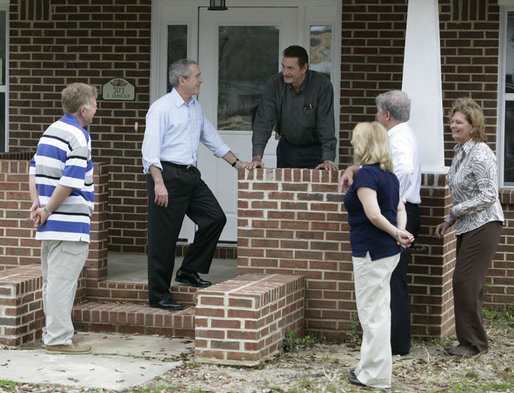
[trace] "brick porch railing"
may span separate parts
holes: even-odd
[[[305,279],[305,332],[320,336],[343,338],[354,326],[352,315],[355,310],[347,219],[337,187],[339,173],[322,171],[291,169],[261,169],[240,173],[239,184],[238,274],[255,273],[293,275],[303,275]],[[451,201],[444,175],[423,174],[421,217],[422,227],[417,243],[426,249],[414,255],[408,276],[412,308],[413,335],[443,337],[453,332],[453,311],[451,287],[451,276],[455,258],[455,236],[452,232],[442,240],[435,239],[433,232]],[[147,315],[147,284],[107,281],[107,210],[108,166],[96,163],[94,178],[97,196],[92,224],[92,243],[84,274],[79,284],[78,302],[94,302],[98,304],[128,302],[128,306],[117,306],[112,312],[121,324],[123,318],[130,319],[127,309],[132,303],[144,308],[143,314]],[[40,263],[40,244],[33,239],[34,230],[26,220],[30,199],[27,186],[28,161],[3,158],[0,163],[0,271]],[[513,236],[512,213],[514,200],[512,191],[502,189],[501,198],[507,221],[499,248],[488,275],[485,300],[487,307],[500,309],[508,307],[513,303],[513,251],[511,245]],[[94,319],[95,311],[83,305],[81,311],[74,314],[78,325],[86,329],[99,329]],[[178,324],[164,334],[192,332],[194,312],[172,319]],[[182,286],[172,287],[175,297],[192,307],[196,301],[196,290]],[[0,319],[7,312],[0,292]],[[147,324],[156,327],[161,321],[149,318]],[[117,326],[114,318],[108,323]]]

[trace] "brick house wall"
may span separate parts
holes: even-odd
[[[108,233],[108,243],[99,249],[97,262],[91,261],[88,277],[100,278],[104,276],[107,250],[123,252],[144,252],[146,241],[146,185],[141,169],[140,151],[144,132],[145,115],[149,105],[151,10],[151,0],[88,0],[71,2],[64,0],[42,1],[48,7],[45,12],[18,8],[24,2],[12,0],[10,8],[9,79],[10,152],[33,151],[41,134],[47,126],[61,116],[60,92],[69,82],[80,81],[100,87],[114,77],[124,77],[136,86],[136,100],[127,103],[98,99],[99,107],[94,123],[89,128],[93,142],[94,162],[105,162],[101,174],[108,184],[102,190],[106,212],[100,230]],[[350,132],[357,122],[373,119],[375,114],[374,97],[382,91],[401,88],[407,5],[405,0],[392,0],[380,5],[374,0],[344,0],[342,7],[341,100],[339,160],[342,168],[351,161]],[[495,149],[496,127],[499,18],[499,8],[494,0],[483,2],[476,0],[469,2],[481,6],[464,11],[455,6],[464,2],[453,0],[440,0],[440,14],[443,90],[443,104],[446,112],[453,99],[470,94],[484,108],[487,118],[486,129],[491,147]],[[428,251],[417,256],[410,270],[411,293],[413,298],[415,334],[428,334],[421,326],[424,320],[446,332],[451,324],[451,316],[431,323],[430,313],[451,314],[451,292],[448,282],[454,258],[454,241],[450,236],[445,244],[433,243],[433,227],[450,203],[448,191],[443,178],[425,174],[423,179],[422,232],[420,236]],[[501,200],[508,220],[487,283],[486,301],[489,307],[504,308],[514,303],[513,275],[514,197],[512,190],[501,190]],[[33,240],[25,236],[24,251],[18,250],[6,243],[14,241],[4,235],[13,219],[20,223],[18,202],[0,198],[2,204],[0,234],[0,270],[24,263],[21,252],[30,252],[30,261],[38,258]],[[343,242],[339,251],[342,261],[335,264],[347,271],[342,284],[350,292],[348,244]],[[346,305],[337,329],[350,327],[351,305]],[[445,160],[449,166],[453,143],[450,135],[445,134]],[[434,308],[428,300],[431,295],[442,296],[441,309]],[[310,317],[308,322],[314,331],[322,331],[322,323]],[[339,238],[344,235],[344,212],[336,210],[343,234],[333,236]],[[261,200],[255,206],[264,210],[269,208],[269,202]],[[334,179],[328,179],[328,193],[333,193]],[[323,306],[325,300],[321,297],[310,302]],[[433,282],[433,274],[444,277],[441,282]],[[260,240],[261,247],[274,241],[270,239]],[[5,189],[0,187],[0,194],[5,195]],[[426,293],[428,289],[442,293]],[[274,188],[280,182],[273,180]],[[140,123],[135,131],[134,122]]]
[[[401,88],[407,12],[407,1],[390,1],[379,4],[372,0],[344,0],[342,7],[342,28],[340,146],[339,151],[341,165],[352,162],[351,131],[357,122],[373,120],[376,112],[374,98],[383,91]],[[498,101],[499,26],[500,10],[496,0],[486,1],[471,0],[467,2],[453,0],[439,0],[440,39],[441,55],[443,104],[445,131],[444,137],[445,155],[445,165],[450,166],[455,144],[448,129],[446,114],[455,98],[470,96],[483,108],[486,119],[486,132],[489,146],[496,152],[497,113]],[[512,204],[513,190],[501,189],[500,196],[507,223],[503,231],[501,244],[489,273],[487,284],[486,304],[502,307],[514,303],[514,290],[512,284],[514,258],[512,244],[514,234],[512,226]],[[431,214],[422,217],[422,222],[434,220]],[[425,197],[433,193],[432,189],[425,189]],[[451,253],[455,246],[449,245],[447,253]]]
[[[48,125],[62,116],[60,92],[67,84],[78,81],[93,85],[99,89],[98,108],[94,122],[88,129],[92,137],[93,157],[95,162],[105,162],[108,166],[109,185],[107,226],[109,230],[109,250],[124,252],[144,252],[146,244],[146,186],[142,168],[140,153],[144,131],[144,120],[149,104],[151,9],[151,0],[125,0],[81,1],[53,0],[40,3],[42,7],[32,8],[20,7],[26,2],[12,1],[10,8],[10,68],[9,73],[10,107],[9,111],[10,123],[10,151],[34,151],[39,138]],[[135,101],[106,101],[101,99],[101,86],[116,77],[123,77],[136,86]],[[134,126],[135,122],[140,123],[137,131]]]
[[[109,251],[144,252],[146,243],[146,187],[141,167],[140,152],[144,131],[145,115],[149,105],[151,10],[151,0],[123,0],[87,1],[70,4],[64,0],[51,0],[46,14],[39,8],[27,13],[15,0],[10,7],[10,151],[33,151],[39,137],[49,123],[61,116],[59,91],[69,83],[78,80],[100,87],[113,77],[123,77],[136,85],[136,96],[133,102],[100,101],[94,124],[89,127],[93,140],[93,158],[109,164]],[[339,162],[344,166],[351,161],[350,131],[357,122],[375,118],[374,97],[382,91],[401,88],[407,9],[407,2],[400,0],[379,4],[372,0],[344,0],[342,7],[341,101]],[[459,0],[440,0],[440,20],[444,111],[456,97],[470,94],[486,111],[489,142],[494,151],[496,138],[497,81],[498,64],[499,8],[495,1],[471,3],[484,4],[473,8],[458,9]],[[445,133],[446,165],[451,162],[453,143],[450,133]]]
[[[374,119],[376,109],[374,100],[377,95],[387,90],[401,89],[407,15],[407,2],[398,0],[377,5],[375,0],[344,0],[342,7],[341,103],[340,162],[344,164],[353,161],[350,142],[351,131],[357,122]],[[465,2],[454,0],[439,0],[440,37],[443,104],[445,130],[448,130],[446,114],[452,103],[457,97],[470,96],[482,106],[486,117],[486,132],[490,147],[496,152],[496,144],[499,38],[499,7],[496,1],[484,1],[472,0]],[[451,133],[445,131],[445,165],[450,166],[455,143],[451,137]]]

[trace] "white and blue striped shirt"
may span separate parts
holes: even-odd
[[[191,97],[187,104],[174,88],[171,92],[161,97],[152,104],[146,116],[146,127],[142,149],[144,173],[149,173],[150,166],[154,166],[162,170],[161,160],[182,165],[195,165],[197,161],[197,152],[200,141],[214,153],[215,157],[223,157],[230,149],[224,142],[214,127],[205,116],[199,102]]]
[[[91,142],[89,134],[78,123],[74,116],[66,114],[59,120],[48,127],[39,141],[36,153],[31,161],[29,174],[35,176],[40,206],[46,206],[52,195],[57,185],[73,188],[72,192],[48,218],[44,225],[37,227],[36,239],[43,240],[89,241],[90,235],[90,219],[93,211],[94,203],[93,164],[91,157]]]

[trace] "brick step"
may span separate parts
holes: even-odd
[[[127,302],[139,304],[148,304],[148,284],[116,281],[110,281],[106,280],[98,282],[96,287],[89,285],[87,289],[86,297],[88,301],[110,303],[116,302],[121,303]],[[177,284],[170,287],[170,291],[172,299],[186,306],[196,305],[196,300],[198,288],[186,285]]]
[[[195,357],[198,362],[243,366],[255,366],[276,355],[282,346],[285,335],[290,332],[295,338],[303,335],[305,291],[305,279],[302,275],[258,274],[246,274],[201,290],[198,294],[198,302],[195,312]]]
[[[112,332],[128,334],[157,335],[168,337],[183,337],[194,338],[195,332],[194,324],[195,312],[195,306],[190,306],[178,311],[169,311],[150,307],[146,304],[126,303],[88,302],[83,303],[75,304],[73,308],[72,318],[76,330],[81,331],[104,332]]]

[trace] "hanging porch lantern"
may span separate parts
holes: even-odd
[[[228,9],[225,4],[225,0],[210,0],[210,5],[208,9],[208,10],[215,11],[219,11],[228,10]]]

